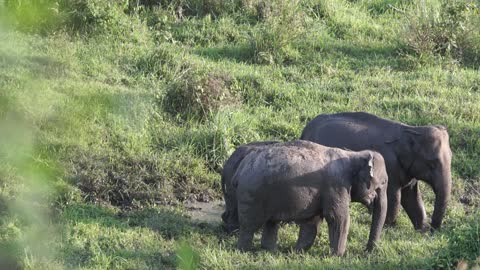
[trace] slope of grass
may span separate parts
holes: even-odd
[[[453,54],[422,54],[409,49],[405,25],[412,22],[402,11],[412,14],[419,7],[407,1],[342,1],[312,0],[289,4],[279,1],[219,1],[192,1],[180,17],[176,1],[156,7],[138,7],[91,0],[87,1],[48,1],[30,11],[17,7],[17,23],[6,22],[0,29],[0,249],[0,268],[56,269],[172,269],[176,267],[210,269],[340,269],[348,268],[413,269],[453,268],[463,263],[473,266],[480,263],[479,207],[480,203],[480,100],[478,62],[464,62]],[[329,257],[326,226],[322,225],[313,249],[303,254],[292,253],[298,228],[288,223],[280,231],[278,252],[261,252],[257,241],[254,253],[240,253],[235,250],[236,237],[226,237],[220,226],[196,222],[190,218],[183,202],[187,200],[207,201],[221,198],[219,173],[223,162],[237,145],[257,140],[290,140],[298,138],[306,122],[318,114],[340,111],[365,111],[414,125],[442,124],[447,126],[451,137],[453,182],[453,197],[446,216],[444,228],[435,234],[415,233],[406,215],[402,212],[397,227],[385,229],[379,248],[369,255],[364,252],[370,221],[366,210],[356,205],[351,206],[352,221],[346,257],[340,258]],[[427,211],[431,216],[433,194],[428,186],[422,185]],[[46,14],[53,19],[33,22],[24,18],[44,18]],[[427,1],[426,5],[441,6],[439,1]]]

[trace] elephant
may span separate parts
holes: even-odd
[[[386,226],[395,226],[401,203],[415,229],[423,232],[429,230],[433,231],[440,228],[445,214],[451,191],[451,162],[452,154],[449,143],[449,135],[446,128],[440,125],[422,126],[412,126],[382,118],[363,112],[345,112],[333,114],[321,114],[310,121],[304,129],[300,138],[327,146],[332,147],[346,148],[354,151],[369,150],[377,151],[384,157],[389,179],[389,183],[387,193],[388,203]],[[431,225],[426,220],[426,214],[417,179],[424,181],[432,187],[435,194],[434,210],[432,216]]]
[[[350,222],[349,207],[350,201],[362,203],[373,211],[370,233],[366,249],[369,251],[373,249],[380,237],[386,216],[387,204],[386,194],[388,182],[388,178],[383,157],[375,151],[366,151],[356,152],[327,147],[311,142],[299,140],[291,142],[279,143],[263,148],[258,149],[246,156],[241,162],[232,180],[236,190],[240,228],[237,246],[240,251],[251,250],[254,232],[263,226],[261,245],[263,249],[272,250],[276,249],[277,235],[280,222],[294,221],[300,225],[300,231],[295,250],[300,251],[308,250],[314,242],[317,232],[317,223],[325,219],[328,225],[331,252],[335,255],[342,256],[345,251]]]
[[[242,159],[250,153],[258,149],[270,146],[270,145],[278,143],[278,141],[262,141],[260,142],[252,142],[247,144],[241,145],[237,148],[227,160],[224,164],[221,175],[221,183],[222,191],[224,196],[225,204],[225,210],[222,215],[222,219],[225,225],[226,232],[230,234],[238,230],[239,226],[237,206],[236,195],[236,191],[232,185],[232,179]]]

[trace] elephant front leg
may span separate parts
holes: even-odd
[[[340,210],[342,211],[337,211],[334,215],[327,218],[328,225],[329,229],[329,233],[330,247],[333,254],[337,256],[343,256],[346,248],[346,244],[349,228],[350,223],[350,219],[348,211],[348,205],[345,209]]]
[[[279,222],[267,221],[264,226],[263,232],[262,234],[261,245],[264,249],[272,251],[276,249],[277,241],[277,235],[279,227]]]
[[[320,216],[316,216],[309,220],[300,224],[300,227],[299,234],[295,249],[297,252],[304,251],[308,250],[312,246],[317,235],[318,225],[321,223],[322,219]]]
[[[400,188],[392,187],[389,185],[387,189],[387,195],[388,205],[386,219],[385,224],[388,226],[392,227],[396,225],[396,220],[398,216],[400,208],[401,192]]]
[[[414,184],[405,188],[401,192],[401,203],[403,207],[408,215],[415,229],[423,232],[426,228],[425,224],[426,218],[426,214],[421,194],[419,190],[418,183],[414,183]]]

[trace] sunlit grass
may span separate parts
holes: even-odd
[[[299,54],[285,63],[255,64],[249,39],[250,31],[257,31],[253,8],[246,13],[230,11],[218,16],[176,18],[173,9],[160,9],[129,15],[118,5],[106,10],[103,1],[95,14],[86,8],[84,28],[66,22],[67,27],[51,24],[37,35],[31,19],[26,24],[0,27],[0,268],[12,268],[16,263],[27,269],[173,269],[177,267],[209,269],[423,269],[454,268],[462,258],[471,266],[480,261],[478,224],[480,139],[479,71],[440,55],[426,61],[406,52],[400,34],[406,19],[390,8],[388,3],[400,9],[414,8],[407,1],[303,1],[300,16],[307,16],[306,36],[289,44]],[[235,248],[237,237],[227,237],[219,225],[202,224],[189,218],[181,201],[190,198],[217,199],[221,198],[218,172],[223,162],[237,145],[257,140],[291,140],[297,138],[307,121],[318,114],[339,111],[365,111],[414,125],[441,124],[448,126],[453,154],[453,196],[442,230],[433,234],[415,232],[403,211],[396,227],[384,230],[379,248],[370,254],[364,252],[371,218],[359,204],[351,207],[352,224],[345,258],[329,256],[326,223],[322,225],[313,249],[301,255],[292,252],[299,228],[293,224],[283,224],[279,236],[279,250],[273,253],[261,251],[257,233],[254,252],[240,253]],[[164,94],[190,71],[222,71],[232,78],[230,91],[239,97],[240,103],[213,112],[202,119],[177,116],[165,111]],[[428,216],[432,213],[433,193],[427,185],[421,185]]]

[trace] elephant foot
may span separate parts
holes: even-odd
[[[295,248],[296,252],[303,252],[309,250],[313,244],[315,240],[317,233],[317,223],[304,223],[306,224],[301,224],[300,227],[299,235]]]
[[[239,226],[237,225],[227,224],[229,225],[226,225],[225,229],[227,234],[230,235],[236,234],[239,230]]]
[[[251,250],[252,248],[252,244],[254,233],[253,231],[248,231],[240,229],[239,238],[237,243],[237,247],[241,252],[245,252]]]
[[[277,245],[277,235],[279,226],[279,222],[267,222],[264,226],[263,232],[262,235],[261,244],[262,248],[267,250],[269,251],[273,251],[276,249]]]
[[[365,252],[372,252],[375,247],[376,249],[377,244],[375,243],[368,243],[365,249]]]
[[[397,226],[397,225],[396,221],[388,221],[388,222],[386,221],[384,225],[384,227],[389,228],[393,228]]]
[[[419,226],[415,226],[415,230],[418,232],[422,233],[426,233],[430,231],[432,229],[429,224],[423,224]]]

